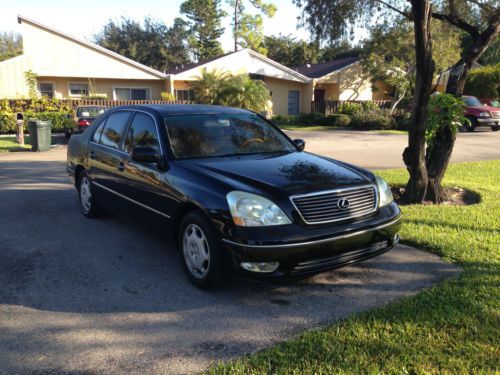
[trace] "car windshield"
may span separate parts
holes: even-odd
[[[95,118],[104,113],[107,109],[108,108],[98,107],[82,107],[77,109],[77,117],[82,118]]]
[[[476,97],[472,97],[468,96],[470,97],[462,97],[462,101],[468,106],[483,106],[483,105]]]
[[[197,114],[195,115],[182,115],[165,117],[165,121],[171,146],[174,156],[181,159],[190,158],[198,158],[228,156],[269,153],[289,153],[297,150],[291,141],[278,130],[257,115],[251,114]]]

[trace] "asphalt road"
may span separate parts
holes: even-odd
[[[208,293],[198,290],[189,283],[183,273],[177,252],[162,239],[136,223],[112,215],[95,221],[80,215],[74,188],[68,184],[64,169],[64,148],[46,153],[0,154],[0,374],[173,374],[201,371],[215,361],[231,359],[283,341],[303,331],[373,307],[384,305],[401,297],[413,294],[459,272],[456,267],[429,253],[401,246],[379,257],[359,264],[323,274],[309,280],[281,285],[232,282],[223,289]]]
[[[365,131],[331,130],[333,131],[288,131],[287,134],[292,138],[302,138],[306,140],[306,151],[324,155],[365,167],[369,169],[403,168],[402,154],[408,142],[408,136],[404,134],[383,134]],[[469,161],[490,160],[500,159],[500,131],[494,133],[488,128],[478,128],[474,133],[458,133],[451,160],[452,163]]]

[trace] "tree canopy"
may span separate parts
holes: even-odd
[[[171,27],[166,26],[163,22],[155,21],[150,18],[145,18],[142,24],[126,17],[122,17],[119,21],[111,20],[105,25],[100,33],[94,36],[94,39],[97,44],[121,55],[132,59],[152,68],[162,71],[170,67],[191,61],[190,60],[185,42],[188,34],[184,24],[182,20],[176,19]]]
[[[22,49],[22,38],[20,34],[12,32],[0,32],[0,62],[17,56],[22,54],[23,50]]]
[[[377,25],[371,29],[370,38],[365,41],[361,56],[361,62],[364,68],[370,75],[373,81],[380,80],[394,87],[396,92],[396,100],[394,107],[406,95],[411,93],[414,87],[416,69],[415,42],[413,36],[413,25],[405,19],[401,19],[391,27]],[[433,21],[431,31],[433,42],[435,69],[436,74],[443,72],[455,63],[460,57],[460,34],[437,21]]]
[[[187,24],[190,32],[189,41],[190,50],[198,61],[217,56],[223,53],[219,39],[225,31],[221,24],[221,20],[226,14],[221,8],[220,0],[187,0],[181,4],[180,12],[188,19]]]
[[[301,40],[297,40],[290,36],[278,35],[280,36],[265,36],[263,44],[267,50],[267,56],[272,59],[288,67],[296,67],[309,63],[313,64],[319,61],[320,52],[319,47],[316,43],[312,43]]]
[[[264,54],[267,52],[265,47],[262,45],[264,40],[263,27],[263,15],[269,18],[273,17],[276,11],[276,6],[270,3],[265,3],[261,0],[247,0],[251,5],[261,13],[255,15],[245,12],[244,0],[227,0],[228,5],[233,9],[233,20],[232,24],[233,28],[234,48],[235,52],[238,48],[238,44]]]

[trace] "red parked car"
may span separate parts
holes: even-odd
[[[478,127],[485,126],[491,127],[492,131],[498,131],[500,128],[500,109],[492,106],[486,105],[480,102],[479,99],[473,96],[462,96],[462,100],[465,106],[466,110],[465,115],[470,121],[470,123],[466,123],[464,126],[467,131],[472,132]]]

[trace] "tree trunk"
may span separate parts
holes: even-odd
[[[400,92],[395,101],[392,105],[390,111],[390,115],[394,114],[393,113],[393,112],[397,106],[405,96],[407,91],[405,90],[402,92]]]
[[[238,26],[239,14],[239,0],[235,0],[234,15],[234,51],[237,52],[238,50],[238,30],[239,24]]]
[[[442,128],[437,132],[434,145],[427,150],[426,164],[428,175],[428,182],[426,199],[434,202],[435,203],[442,203],[445,198],[445,195],[441,185],[444,175],[448,165],[456,138],[455,134],[450,127],[447,126]]]
[[[451,68],[449,78],[447,83],[446,92],[459,97],[463,95],[464,86],[470,70],[491,43],[498,36],[500,27],[500,13],[497,13],[492,19],[488,27],[481,33],[476,36],[473,43],[460,60]],[[426,157],[428,174],[429,179],[428,183],[426,199],[436,203],[440,203],[445,199],[441,185],[442,179],[446,171],[453,149],[455,142],[455,134],[447,127],[437,135],[432,149]]]
[[[411,0],[412,14],[414,25],[416,52],[416,84],[414,94],[412,121],[412,125],[409,131],[409,139],[408,146],[403,153],[403,159],[407,167],[410,177],[405,190],[403,200],[408,203],[420,203],[424,200],[426,193],[428,181],[425,158],[425,137],[427,113],[427,108],[431,91],[434,67],[434,63],[432,59],[432,43],[430,31],[431,11],[431,5],[429,0]]]

